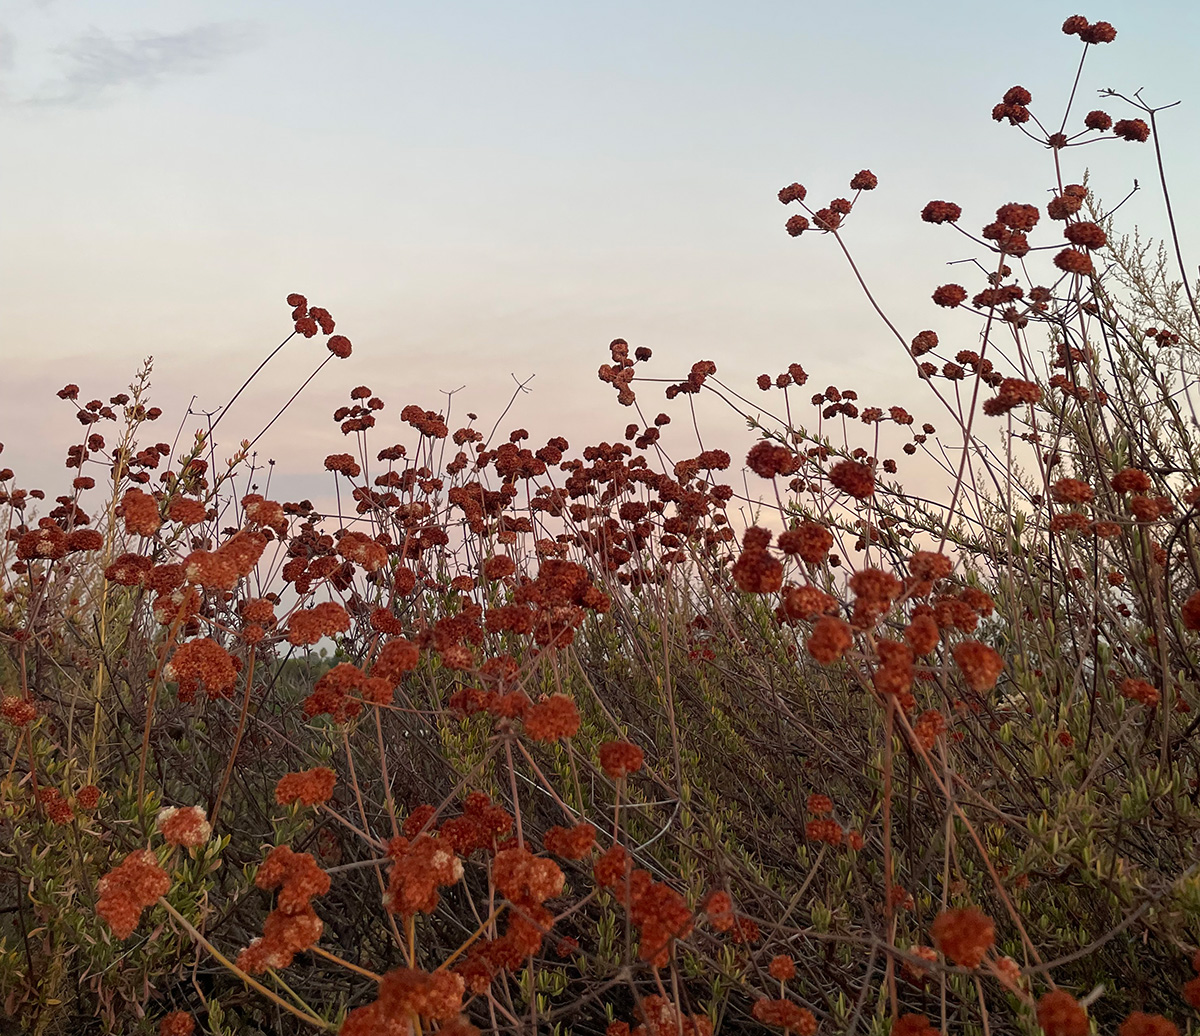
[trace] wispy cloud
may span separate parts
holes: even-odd
[[[94,29],[55,51],[65,58],[66,67],[60,79],[51,81],[25,100],[26,104],[44,106],[91,106],[111,100],[114,92],[123,87],[151,88],[170,76],[206,74],[227,58],[250,49],[261,40],[261,32],[255,24],[244,22],[225,22],[202,25],[179,32],[163,34],[137,34],[119,40]]]

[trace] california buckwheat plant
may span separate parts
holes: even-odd
[[[1200,320],[1163,178],[1171,236],[1157,260],[1089,189],[1075,147],[1143,147],[1156,174],[1160,108],[1108,91],[1109,111],[1080,112],[1080,83],[1114,26],[1073,15],[1062,27],[1082,51],[1069,98],[1058,108],[1013,85],[990,116],[1040,149],[1049,201],[1000,201],[992,217],[935,199],[911,217],[976,259],[958,283],[930,284],[929,328],[900,329],[878,304],[850,251],[852,226],[887,182],[864,168],[824,206],[799,182],[778,192],[799,247],[840,254],[895,341],[895,371],[929,390],[927,414],[810,382],[811,357],[759,376],[753,403],[708,360],[651,378],[652,349],[616,338],[598,372],[629,416],[612,440],[578,448],[564,434],[541,442],[409,402],[390,432],[385,399],[359,384],[332,416],[346,445],[323,459],[338,513],[273,498],[248,440],[222,465],[213,422],[186,448],[157,439],[148,361],[128,390],[103,400],[71,383],[57,394],[83,427],[53,501],[0,470],[0,562],[0,1031],[39,1033],[335,1033],[347,1036],[605,1033],[609,1036],[1016,1034],[1166,1036],[1198,1029],[1200,973],[1200,452],[1194,399]],[[714,391],[757,429],[758,442],[739,457],[692,440],[691,396]],[[323,348],[317,370],[353,354],[329,312],[292,293],[290,349]],[[904,463],[919,453],[942,469],[942,497],[904,488]]]

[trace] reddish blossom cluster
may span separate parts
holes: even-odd
[[[442,415],[435,411],[425,409],[415,404],[409,404],[402,408],[400,415],[401,420],[427,438],[436,439],[445,439],[449,434],[449,430]]]
[[[978,641],[968,640],[957,644],[952,652],[955,661],[971,689],[977,692],[989,691],[995,684],[1004,667],[1003,658],[992,648]]]
[[[817,817],[825,816],[832,813],[834,806],[832,799],[825,795],[813,793],[809,795],[806,802],[806,808],[808,812]]]
[[[786,530],[779,535],[778,542],[779,549],[785,554],[798,556],[805,562],[813,565],[820,564],[827,557],[834,542],[833,535],[823,525],[807,520],[796,527]]]
[[[635,371],[635,363],[641,359],[649,359],[651,351],[639,349],[635,353],[635,359],[628,356],[628,343],[623,339],[612,340],[609,347],[613,363],[601,365],[598,372],[599,379],[603,382],[613,385],[617,392],[618,402],[624,406],[632,406],[637,397],[631,387]]]
[[[312,718],[321,715],[328,715],[337,723],[344,723],[361,713],[363,698],[354,695],[364,693],[369,679],[359,668],[351,663],[339,663],[320,677],[302,706],[305,716]],[[386,681],[381,686],[386,689]]]
[[[790,956],[781,954],[773,957],[768,966],[768,973],[774,978],[782,982],[788,981],[796,976],[796,967],[794,959]]]
[[[917,741],[926,751],[931,751],[938,739],[947,729],[946,719],[938,710],[930,709],[922,713],[912,728]]]
[[[993,108],[992,115],[993,120],[1000,121],[1007,119],[1010,125],[1017,125],[1027,122],[1031,116],[1027,106],[1031,103],[1032,97],[1029,91],[1020,86],[1014,86],[1005,93],[1002,101]]]
[[[760,998],[753,1003],[752,1014],[755,1019],[766,1025],[789,1030],[800,1036],[815,1036],[817,1029],[816,1019],[811,1011],[785,999],[774,999]]]
[[[535,741],[551,742],[572,737],[579,731],[581,719],[578,709],[573,701],[564,695],[555,694],[525,708],[523,719],[525,733]]]
[[[582,822],[570,828],[555,826],[548,829],[543,836],[543,844],[547,851],[565,859],[580,860],[587,856],[595,845],[596,829],[590,823]]]
[[[55,824],[61,825],[70,823],[75,815],[70,803],[56,787],[46,786],[38,789],[37,798],[48,819]]]
[[[984,401],[983,407],[984,413],[990,416],[998,416],[1009,412],[1021,405],[1040,402],[1042,395],[1041,389],[1035,382],[1014,378],[1006,378],[1001,381],[997,396]]]
[[[326,802],[332,795],[337,778],[333,770],[325,767],[316,767],[309,770],[285,774],[277,783],[275,794],[276,801],[282,805],[298,803],[309,806]]]
[[[891,1036],[940,1036],[940,1030],[931,1025],[927,1016],[911,1013],[907,1013],[900,1016],[893,1024],[891,1030]]]
[[[682,382],[670,385],[665,391],[665,395],[668,400],[676,398],[680,394],[698,394],[709,376],[716,374],[717,370],[716,364],[708,359],[694,362],[687,378]]]
[[[851,618],[854,626],[861,630],[870,629],[887,614],[901,589],[901,582],[891,573],[877,568],[866,568],[852,574],[848,582],[849,590],[856,595]]]
[[[638,1015],[643,1022],[631,1030],[627,1023],[615,1022],[609,1026],[606,1036],[713,1036],[713,1026],[707,1016],[702,1014],[685,1014],[665,997],[655,994],[642,998],[637,1008]]]
[[[829,469],[828,476],[830,483],[836,488],[857,499],[866,499],[875,493],[875,479],[873,471],[865,464],[850,460],[843,460]]]
[[[1084,504],[1092,502],[1095,493],[1089,485],[1081,480],[1072,478],[1065,478],[1057,481],[1051,486],[1051,496],[1056,502],[1066,504]]]
[[[407,919],[419,912],[429,914],[436,909],[439,899],[438,888],[452,885],[461,879],[463,872],[462,863],[448,838],[428,834],[420,834],[411,841],[406,838],[395,838],[389,843],[388,854],[394,861],[383,901],[387,909]]]
[[[951,202],[937,200],[928,202],[921,214],[922,221],[938,224],[949,222],[954,223],[962,216],[962,210],[960,206]]]
[[[36,707],[32,701],[17,695],[4,695],[0,700],[0,715],[9,723],[19,728],[31,723],[38,715]]]
[[[318,604],[310,609],[302,609],[293,613],[289,621],[288,630],[288,642],[297,646],[315,645],[321,638],[348,631],[350,627],[350,621],[343,605],[333,601],[326,601]]]
[[[158,830],[169,844],[186,848],[195,848],[207,842],[213,830],[207,819],[204,810],[196,806],[179,808],[175,807],[166,807],[158,813],[155,823]]]
[[[975,908],[945,910],[936,917],[931,928],[931,935],[938,949],[958,965],[969,968],[977,968],[995,942],[995,930],[992,920]]]
[[[1070,994],[1062,990],[1054,990],[1043,995],[1038,1001],[1036,1013],[1039,1026],[1043,1029],[1045,1036],[1088,1036],[1089,1024],[1085,1010]]]
[[[195,1029],[195,1018],[186,1011],[178,1010],[169,1013],[161,1019],[159,1029],[159,1036],[193,1036]]]
[[[1086,44],[1112,43],[1117,34],[1116,29],[1109,23],[1105,21],[1090,23],[1082,15],[1073,15],[1066,19],[1062,26],[1063,33],[1069,35],[1076,35]]]
[[[119,865],[101,878],[97,887],[99,894],[96,906],[97,912],[106,921],[116,937],[123,940],[130,936],[138,924],[142,910],[150,906],[170,889],[170,878],[160,866],[154,853],[148,850],[136,850],[128,855]]]
[[[937,305],[949,308],[954,308],[962,304],[967,298],[967,292],[961,285],[953,284],[946,284],[936,288],[931,298]]]
[[[624,741],[614,741],[602,744],[598,751],[600,766],[612,780],[622,779],[642,768],[645,755],[640,747]]]
[[[339,1031],[339,1036],[390,1036],[415,1031],[418,1027],[417,1020],[440,1022],[439,1031],[451,1036],[478,1036],[478,1030],[459,1017],[462,1010],[465,985],[463,979],[452,971],[440,970],[430,973],[415,968],[401,967],[385,973],[380,979],[377,1000],[350,1012]]]
[[[1200,630],[1200,591],[1188,597],[1180,611],[1181,620],[1185,628],[1192,631]]]
[[[845,832],[839,823],[835,820],[826,818],[810,820],[806,823],[805,832],[806,836],[809,840],[834,846],[840,845],[843,841]]]
[[[541,906],[546,900],[561,895],[566,879],[560,867],[552,860],[542,857],[535,857],[527,848],[518,847],[497,852],[492,865],[492,880],[497,890],[513,903]]]
[[[831,616],[824,616],[815,623],[806,647],[810,655],[822,665],[829,665],[839,659],[851,647],[853,640],[849,625],[842,620]]]
[[[513,816],[501,806],[494,803],[486,793],[474,790],[464,798],[462,815],[444,820],[437,832],[441,840],[464,858],[479,849],[494,851],[500,838],[510,831],[514,822]],[[413,811],[404,823],[404,834],[413,840],[431,828],[434,811],[433,806],[422,806]]]
[[[770,531],[752,526],[744,535],[742,552],[731,569],[731,575],[735,584],[741,590],[748,593],[773,593],[781,588],[783,580],[783,565],[767,550],[771,537]]]
[[[1135,1011],[1130,1014],[1118,1028],[1118,1036],[1179,1036],[1179,1031],[1176,1025],[1162,1015]]]
[[[1130,677],[1123,680],[1119,688],[1121,696],[1130,700],[1139,702],[1147,708],[1155,707],[1160,699],[1160,693],[1152,684],[1139,678]]]
[[[750,449],[746,459],[747,466],[756,474],[764,478],[772,478],[778,475],[788,476],[793,474],[800,468],[800,459],[793,451],[786,447],[763,439]]]
[[[179,682],[177,694],[180,701],[191,702],[202,684],[210,696],[225,696],[234,688],[239,671],[235,661],[228,651],[211,638],[205,637],[186,642],[177,649],[169,663],[164,667],[163,674],[167,680]]]
[[[311,897],[327,894],[331,884],[329,875],[318,866],[310,854],[293,852],[287,845],[273,848],[257,871],[254,885],[263,890],[279,889],[275,907],[264,922],[263,937],[254,939],[237,957],[237,966],[250,973],[259,973],[269,968],[280,969],[288,967],[296,954],[316,944],[323,929],[323,923],[311,906]]]

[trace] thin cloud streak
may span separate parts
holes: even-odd
[[[61,79],[49,83],[22,104],[38,106],[92,106],[110,101],[113,91],[121,87],[152,88],[168,77],[206,74],[224,60],[253,48],[261,41],[262,35],[258,26],[251,22],[225,22],[200,25],[180,32],[161,34],[141,34],[118,40],[94,29],[55,51],[66,58],[68,67]]]

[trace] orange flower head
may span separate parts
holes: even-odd
[[[192,1015],[185,1011],[178,1010],[169,1013],[162,1018],[159,1029],[159,1036],[193,1036],[195,1029],[195,1021]]]
[[[1177,1026],[1161,1015],[1134,1011],[1121,1024],[1118,1030],[1119,1036],[1180,1036]]]
[[[277,783],[275,796],[278,803],[284,805],[299,803],[307,806],[311,806],[326,802],[331,797],[336,780],[336,774],[330,769],[323,767],[317,767],[309,770],[285,774]]]
[[[641,769],[644,761],[644,754],[641,748],[628,742],[608,742],[600,746],[599,755],[601,767],[611,779],[616,780],[623,778]]]
[[[206,843],[211,835],[212,829],[206,818],[204,810],[197,806],[183,808],[169,807],[162,809],[156,817],[156,827],[169,844],[189,848],[196,847]]]
[[[995,930],[992,920],[975,908],[963,908],[945,911],[939,914],[933,923],[931,931],[934,942],[943,953],[958,965],[969,968],[978,967],[995,942]]]

